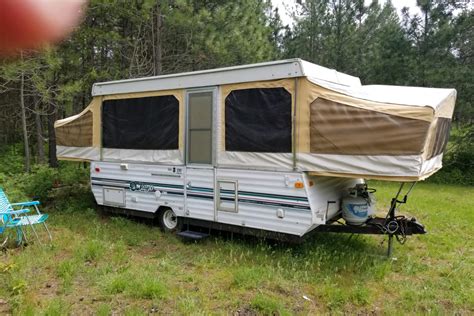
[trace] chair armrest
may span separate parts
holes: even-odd
[[[16,215],[26,213],[31,211],[28,209],[22,209],[20,210],[15,210],[4,212],[0,212],[0,215]]]
[[[41,203],[38,201],[30,201],[26,202],[12,203],[9,205],[14,206],[31,206],[38,205]]]

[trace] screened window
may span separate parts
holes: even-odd
[[[291,94],[283,88],[255,88],[251,89],[234,90],[225,98],[225,146],[227,151],[256,152],[291,152],[291,137],[292,133],[291,118]]]
[[[138,98],[111,100],[107,100],[103,102],[102,116],[103,140],[103,147],[108,148],[131,149],[158,150],[165,150],[178,149],[179,121],[179,101],[171,94],[166,96],[161,96]]]

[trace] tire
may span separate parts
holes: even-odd
[[[170,208],[164,208],[160,210],[159,209],[157,217],[158,223],[160,227],[163,232],[168,232],[170,233],[178,231],[181,225],[181,221],[179,217],[177,217],[173,210]]]

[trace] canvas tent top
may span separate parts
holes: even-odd
[[[322,80],[314,77],[308,78],[314,83],[332,90],[334,90],[350,96],[365,100],[384,103],[424,107],[429,107],[435,110],[439,108],[444,104],[451,101],[456,97],[456,91],[452,89],[435,88],[419,87],[401,86],[379,85],[365,85],[347,86]]]
[[[94,84],[92,91],[93,98],[91,104],[79,114],[56,122],[55,126],[58,142],[57,151],[59,159],[118,161],[180,165],[187,164],[186,137],[193,137],[186,124],[190,116],[198,115],[186,103],[188,89],[218,87],[213,96],[207,93],[197,95],[197,108],[212,99],[215,106],[212,122],[204,120],[194,137],[212,137],[213,164],[218,167],[266,170],[288,170],[307,171],[316,175],[410,181],[424,179],[440,169],[443,154],[448,138],[456,96],[455,89],[385,86],[375,85],[363,86],[358,78],[297,59],[271,62],[144,78],[114,81]]]

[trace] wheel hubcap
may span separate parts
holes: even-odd
[[[169,209],[165,211],[163,215],[163,222],[166,227],[167,228],[171,230],[177,227],[177,218],[175,214],[172,210]]]

